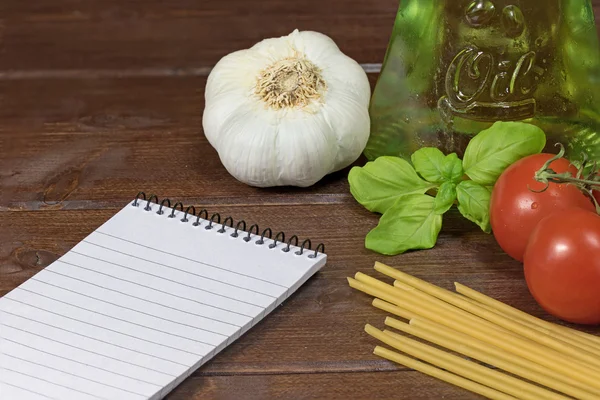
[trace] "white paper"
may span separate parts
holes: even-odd
[[[131,202],[112,218],[58,260],[0,299],[0,399],[6,400],[61,399],[113,399],[117,400],[160,399],[193,372],[271,312],[325,264],[326,256],[306,250],[300,256],[295,245],[285,252],[285,242],[271,248],[273,241],[265,238],[264,244],[257,244],[259,236],[238,231],[238,237],[231,237],[234,229],[217,224],[208,229],[209,221],[189,216],[187,222],[182,221],[184,213],[163,207],[163,215],[156,214],[159,205],[151,204],[152,210],[146,210],[146,201],[135,207]]]

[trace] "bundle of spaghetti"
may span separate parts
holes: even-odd
[[[569,399],[600,400],[600,338],[537,318],[458,283],[454,283],[457,293],[439,287],[381,263],[375,263],[375,270],[396,281],[391,285],[362,273],[348,279],[350,286],[374,297],[372,305],[406,321],[391,317],[385,318],[385,325],[391,329],[380,330],[370,325],[364,327],[367,333],[392,349],[377,346],[374,351],[376,355],[492,399]],[[458,355],[465,356],[477,362],[466,359]]]

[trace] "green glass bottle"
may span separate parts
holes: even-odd
[[[372,133],[364,155],[371,160],[383,155],[408,156],[421,147],[435,146],[447,153],[456,152],[461,155],[472,136],[497,121],[523,121],[539,125],[547,133],[549,149],[557,142],[565,144],[570,154],[578,158],[584,150],[592,159],[600,160],[600,51],[591,0],[402,0],[380,76],[371,103]]]

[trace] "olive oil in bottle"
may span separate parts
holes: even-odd
[[[592,159],[600,160],[600,48],[590,0],[402,0],[381,73],[371,103],[372,132],[365,153],[370,160],[383,155],[408,156],[421,147],[435,146],[447,153],[456,152],[461,156],[471,137],[497,121],[522,121],[540,126],[547,133],[549,149],[559,142],[566,146],[570,155],[578,158],[584,150]]]

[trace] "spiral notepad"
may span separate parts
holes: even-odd
[[[0,299],[0,396],[3,400],[58,399],[64,400],[131,399],[161,399],[193,372],[238,338],[278,306],[326,263],[323,245],[312,251],[310,240],[300,242],[296,236],[286,239],[284,233],[273,234],[270,228],[260,230],[256,224],[247,229],[246,223],[202,211],[176,204],[140,193],[133,201],[58,260]]]

